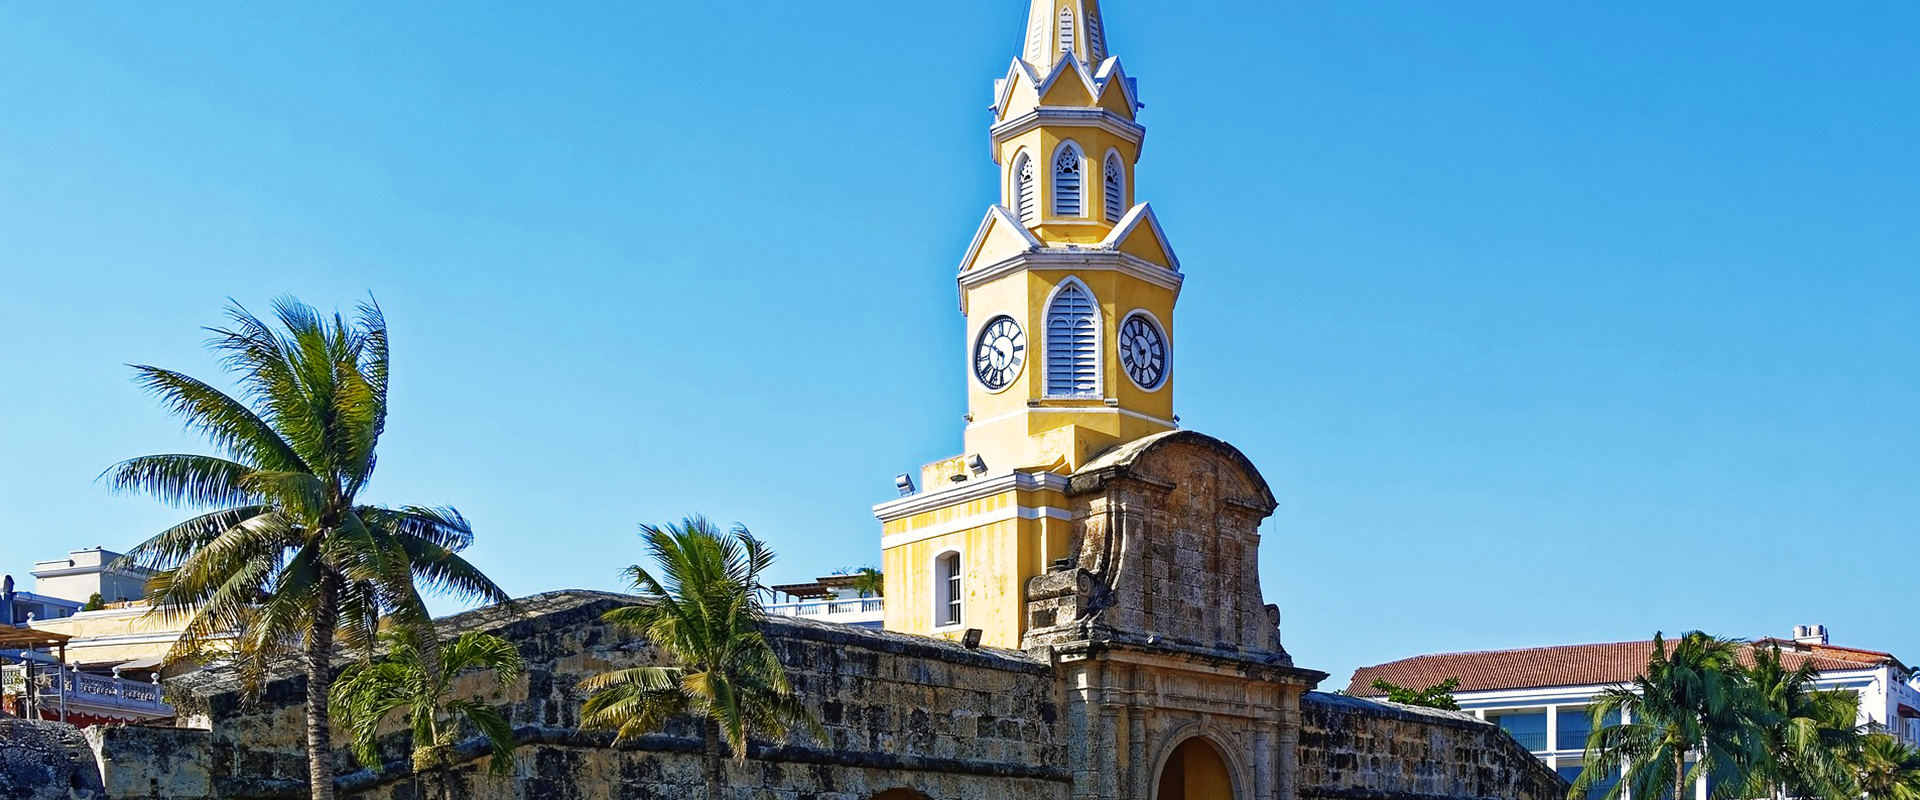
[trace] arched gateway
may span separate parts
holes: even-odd
[[[1203,738],[1195,737],[1185,741],[1174,750],[1163,766],[1158,781],[1154,800],[1236,800],[1230,769],[1215,746]]]

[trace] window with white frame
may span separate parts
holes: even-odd
[[[1058,49],[1063,52],[1072,51],[1074,46],[1074,17],[1071,8],[1062,6],[1058,19]]]
[[[1061,287],[1048,307],[1046,336],[1047,394],[1051,397],[1098,397],[1100,391],[1097,332],[1098,315],[1093,296],[1077,281],[1070,281]]]
[[[1078,217],[1083,215],[1083,174],[1081,152],[1075,144],[1069,143],[1059,149],[1053,167],[1054,181],[1053,214],[1058,217]]]
[[[963,600],[962,571],[961,555],[957,552],[947,552],[937,557],[935,563],[934,601],[933,608],[936,627],[952,627],[962,624]]]
[[[1107,221],[1118,223],[1125,210],[1124,202],[1125,194],[1125,167],[1118,153],[1111,153],[1106,161],[1104,173],[1105,208]]]
[[[1018,218],[1025,224],[1032,225],[1037,221],[1037,214],[1035,169],[1032,158],[1023,153],[1018,157],[1013,170],[1015,184],[1013,193]]]

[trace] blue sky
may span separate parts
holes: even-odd
[[[996,186],[985,140],[990,86],[1018,47],[1022,0],[889,3],[725,3],[0,4],[0,573],[89,544],[126,548],[180,515],[149,500],[109,495],[94,478],[118,458],[199,447],[129,382],[128,362],[216,373],[201,343],[229,296],[260,309],[282,292],[328,307],[376,294],[396,329],[396,402],[372,501],[455,504],[479,526],[473,557],[514,593],[618,585],[617,568],[638,559],[634,525],[697,512],[744,522],[783,551],[777,579],[877,562],[878,527],[868,508],[892,494],[891,475],[958,451],[965,378],[953,270]],[[1424,652],[1627,639],[1695,627],[1738,637],[1788,633],[1794,623],[1828,623],[1839,642],[1920,657],[1910,576],[1920,505],[1920,7],[1910,3],[1110,3],[1109,40],[1141,82],[1150,136],[1137,188],[1158,210],[1189,274],[1175,326],[1178,406],[1187,426],[1231,440],[1263,469],[1282,505],[1266,529],[1262,576],[1298,662],[1332,672]]]

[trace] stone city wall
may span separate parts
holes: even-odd
[[[1468,798],[1511,800],[1565,800],[1568,784],[1497,726],[1465,714],[1314,692],[1303,698],[1303,726],[1299,757],[1301,800],[1430,800]]]
[[[727,763],[728,798],[863,800],[888,789],[905,788],[943,799],[1066,800],[1070,787],[1052,667],[1015,654],[962,648],[939,641],[819,623],[785,620],[768,623],[768,632],[803,696],[816,710],[829,738],[821,743],[801,734],[783,746],[754,748],[752,761]],[[508,800],[584,799],[667,800],[701,796],[704,783],[697,730],[682,726],[614,748],[610,736],[577,733],[581,679],[607,670],[656,662],[654,651],[634,636],[601,623],[598,615],[632,598],[589,592],[560,592],[520,601],[520,614],[484,609],[444,621],[443,634],[487,629],[519,643],[528,673],[491,702],[505,703],[522,742],[510,776],[492,777],[478,739],[464,743],[461,754],[472,757],[450,777],[455,797]],[[260,709],[243,708],[228,676],[192,676],[180,689],[204,702],[213,730],[106,728],[93,736],[110,796],[119,800],[211,800],[215,798],[296,798],[306,793],[302,719],[303,680],[295,675],[272,681]],[[342,754],[338,762],[346,796],[366,800],[412,800],[420,791],[406,767],[405,735],[395,734],[383,742],[385,769],[368,772]]]

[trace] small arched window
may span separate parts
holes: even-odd
[[[1113,153],[1108,156],[1105,166],[1104,175],[1105,208],[1107,221],[1117,223],[1125,211],[1125,167],[1118,153]]]
[[[951,627],[961,625],[963,618],[963,595],[961,555],[957,552],[947,552],[937,557],[935,563],[934,601],[933,608],[936,627]]]
[[[1031,158],[1023,153],[1018,158],[1014,166],[1014,200],[1018,217],[1023,224],[1032,225],[1037,221],[1038,212],[1036,198],[1035,168]]]
[[[1054,161],[1053,168],[1054,182],[1053,213],[1059,217],[1078,217],[1083,215],[1083,194],[1082,155],[1075,145],[1069,143],[1059,149]]]
[[[1098,397],[1099,391],[1097,326],[1098,318],[1092,295],[1077,281],[1070,281],[1061,287],[1048,307],[1046,336],[1047,394],[1052,397]]]
[[[1063,52],[1072,51],[1074,47],[1074,17],[1071,8],[1062,6],[1058,19],[1058,40],[1059,50]]]

